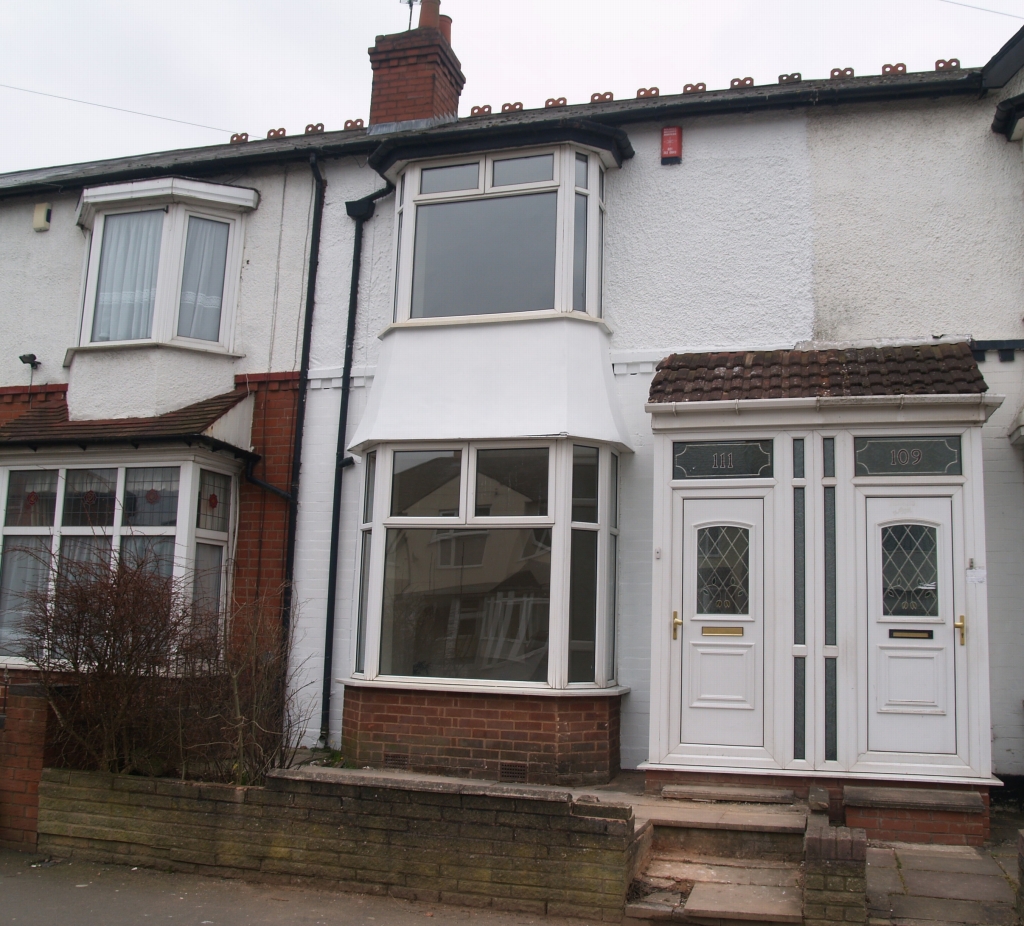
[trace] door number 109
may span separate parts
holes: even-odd
[[[730,469],[734,468],[732,453],[715,453],[713,456],[712,469]]]
[[[908,450],[906,449],[893,449],[891,452],[891,465],[896,466],[917,465],[921,463],[923,454],[921,450],[917,449]]]

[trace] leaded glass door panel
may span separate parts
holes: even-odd
[[[923,497],[917,498],[867,498],[868,706],[868,749],[872,752],[952,754],[957,752],[955,660],[958,637],[953,595],[952,507],[950,498]]]
[[[764,746],[764,609],[763,604],[764,520],[762,499],[686,499],[683,503],[681,660],[681,743],[741,747]]]

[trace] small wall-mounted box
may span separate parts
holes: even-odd
[[[34,206],[33,221],[33,230],[37,232],[44,232],[49,230],[51,221],[52,207],[52,203],[39,203]]]
[[[680,126],[668,126],[662,128],[661,153],[661,165],[677,165],[681,163],[682,149],[682,130]]]

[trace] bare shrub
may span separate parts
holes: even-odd
[[[58,725],[57,749],[65,765],[117,772],[204,778],[241,784],[260,782],[271,768],[289,764],[302,731],[289,690],[289,644],[282,636],[274,596],[228,607],[228,614],[193,601],[193,577],[175,581],[160,574],[159,562],[147,556],[115,558],[113,562],[77,562],[52,569],[46,589],[27,597],[22,653],[35,666]]]

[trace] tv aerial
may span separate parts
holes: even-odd
[[[399,0],[403,5],[407,5],[409,9],[409,15],[408,30],[412,30],[412,25],[413,9],[415,4],[420,2],[420,0]]]

